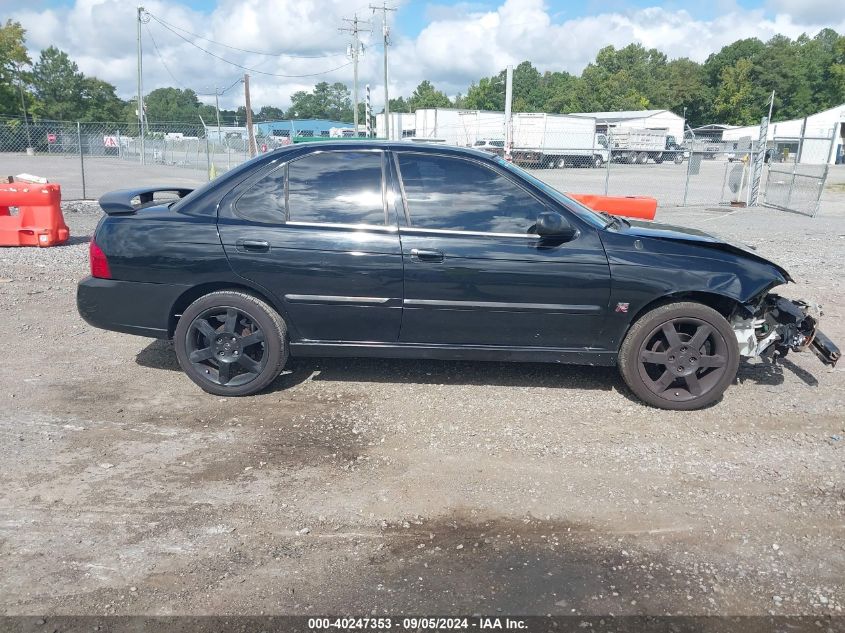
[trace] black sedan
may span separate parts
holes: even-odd
[[[476,150],[395,142],[340,141],[292,146],[257,157],[196,190],[163,187],[116,191],[99,200],[105,214],[90,244],[91,274],[78,285],[78,310],[95,327],[174,341],[179,363],[189,377],[207,392],[227,396],[252,395],[276,379],[290,356],[354,356],[547,362],[618,366],[627,385],[642,401],[666,409],[695,409],[714,403],[735,377],[740,358],[812,349],[826,364],[835,364],[840,352],[818,329],[809,306],[769,293],[791,279],[784,269],[747,249],[698,232],[595,213],[500,158]]]

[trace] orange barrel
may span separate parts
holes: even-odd
[[[592,194],[568,193],[566,195],[597,211],[603,211],[616,215],[640,219],[653,220],[656,214],[657,202],[655,198],[640,196],[604,196]]]

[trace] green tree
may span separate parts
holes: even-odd
[[[31,63],[25,44],[25,32],[20,23],[8,19],[4,25],[0,25],[0,115],[22,115],[21,106],[21,90],[29,80],[29,76],[26,72]],[[23,91],[28,110],[32,105],[32,98],[28,91]]]
[[[756,103],[755,95],[756,91],[753,81],[753,73],[754,65],[750,58],[739,58],[733,65],[723,68],[714,103],[714,113],[720,121],[741,125],[747,125],[754,124],[758,119],[760,108]]]
[[[266,121],[280,120],[285,118],[285,111],[279,107],[264,105],[261,108],[257,114],[257,119]]]
[[[51,45],[46,49],[42,50],[39,59],[34,65],[32,75],[32,83],[37,102],[33,109],[42,118],[58,120],[77,120],[82,116],[84,109],[82,102],[83,75],[66,53]]]
[[[343,121],[352,121],[352,107],[349,89],[342,83],[329,84],[325,82],[319,82],[311,92],[299,91],[293,94],[291,98],[291,106],[287,112],[287,118],[299,119],[322,118]]]
[[[393,98],[389,99],[390,109],[391,113],[395,112],[400,113],[409,113],[410,109],[407,102],[404,98],[400,96],[399,98]]]
[[[501,74],[493,77],[480,79],[478,83],[471,84],[464,100],[465,107],[469,109],[474,109],[500,111],[504,109],[505,93],[505,83],[504,76]]]
[[[845,95],[845,36],[840,36],[837,41],[834,47],[834,59],[829,72],[830,76],[831,90],[834,95],[838,95],[840,103]]]
[[[749,38],[736,41],[724,47],[716,53],[709,55],[704,64],[704,69],[707,83],[712,87],[718,86],[722,79],[723,69],[730,67],[734,67],[739,59],[747,59],[753,62],[762,52],[765,48],[765,44],[757,38]]]
[[[408,105],[411,112],[423,108],[447,108],[452,105],[448,97],[442,92],[437,90],[429,80],[423,80],[417,87],[411,96],[408,100]]]
[[[579,89],[580,79],[567,72],[556,71],[551,73],[547,71],[544,75],[542,80],[544,87],[544,100],[539,110],[550,113],[566,113],[583,111],[579,97]]]
[[[196,94],[193,90],[168,87],[155,89],[144,98],[145,109],[147,121],[151,123],[160,122],[180,122],[196,124],[200,124],[199,114],[201,105]],[[208,125],[212,121],[206,121]]]
[[[93,77],[83,77],[80,86],[80,101],[81,109],[78,118],[83,121],[99,121],[116,122],[121,120],[124,115],[125,103],[116,96],[116,88],[112,84]]]
[[[612,110],[634,110],[655,107],[660,102],[660,88],[667,75],[667,56],[656,49],[646,49],[638,44],[631,44],[619,50],[610,45],[600,50],[595,61],[589,64],[582,73],[579,86],[580,100],[584,108],[591,111]]]
[[[692,127],[710,122],[712,115],[713,92],[706,82],[706,75],[702,65],[686,58],[680,58],[671,61],[667,64],[665,78],[658,90],[658,94],[655,98],[654,105],[660,108],[664,108],[681,115],[686,109],[686,117],[688,124]]]

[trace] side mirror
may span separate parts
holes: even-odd
[[[577,231],[560,213],[549,211],[538,213],[536,224],[536,233],[542,237],[552,237],[564,240],[571,240],[576,236]]]

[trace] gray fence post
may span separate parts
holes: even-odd
[[[791,201],[795,180],[797,163],[793,163],[791,178],[787,196],[786,204],[785,202],[784,207],[790,209],[789,205]]]
[[[687,128],[689,131],[691,137],[690,150],[690,155],[687,164],[685,188],[682,206],[686,207],[687,203],[691,166],[692,165],[695,147],[695,135],[691,128],[687,123]]]
[[[207,164],[206,175],[208,180],[211,181],[211,161],[210,154],[209,141],[207,133],[206,134],[205,142],[206,146],[206,152]]]
[[[829,166],[827,163],[824,167],[821,177],[819,181],[818,191],[815,204],[811,216],[814,218],[818,212],[820,204],[820,200],[822,196],[826,180],[829,170]],[[829,154],[828,159],[829,161]]]
[[[608,145],[608,158],[606,166],[605,182],[604,195],[607,196],[609,191],[609,181],[611,164],[613,161],[613,149],[612,136],[609,126],[606,132],[606,137]]]
[[[80,122],[77,122],[77,135],[79,151],[80,161],[81,178],[82,186],[82,199],[87,199],[86,190],[85,174],[84,157],[84,153],[82,143],[81,130],[81,126]]]

